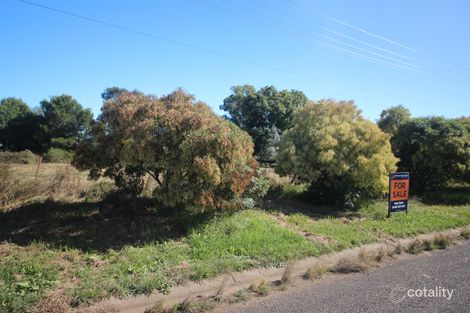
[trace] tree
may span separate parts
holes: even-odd
[[[19,117],[27,116],[32,114],[32,112],[28,105],[20,99],[12,97],[7,98],[3,98],[0,102],[0,130],[6,127],[9,121]]]
[[[81,169],[88,169],[92,178],[103,176],[112,177],[118,186],[136,196],[142,191],[143,177],[147,174],[154,178],[158,185],[154,192],[155,197],[165,205],[174,208],[231,208],[239,206],[255,174],[256,162],[252,157],[253,143],[249,135],[233,124],[215,115],[206,104],[194,100],[194,97],[179,89],[169,95],[159,98],[138,93],[125,92],[104,102],[101,114],[89,137],[79,145],[75,157],[74,164]]]
[[[431,192],[444,186],[450,180],[470,182],[470,136],[467,130],[459,121],[437,117],[431,117],[427,118],[417,118],[413,119],[401,126],[397,133],[392,139],[395,144],[396,148],[395,154],[401,159],[398,165],[400,170],[410,172],[412,179],[413,189],[418,192]]]
[[[382,111],[380,115],[380,118],[377,123],[381,130],[387,133],[391,136],[394,136],[398,130],[400,126],[410,120],[411,115],[408,109],[401,105],[398,105]]]
[[[337,202],[351,209],[364,200],[372,199],[384,195],[388,188],[388,174],[395,169],[396,159],[392,153],[388,135],[384,133],[373,123],[363,118],[352,101],[322,100],[318,102],[311,102],[296,111],[293,118],[292,127],[282,135],[278,157],[278,164],[275,169],[278,174],[286,176],[291,175],[295,181],[309,184],[312,197],[318,202]]]
[[[7,125],[2,129],[0,129],[0,142],[3,150],[17,151],[30,150],[37,154],[45,153],[43,144],[46,140],[41,124],[43,120],[41,116],[36,115],[32,113],[19,116],[9,121]]]
[[[123,88],[117,87],[109,87],[105,89],[105,90],[101,95],[101,96],[104,101],[110,100],[114,98],[116,98],[121,94],[127,92],[128,92],[128,90]]]
[[[266,86],[257,91],[253,86],[249,85],[231,87],[232,94],[226,98],[220,108],[226,111],[230,114],[229,119],[251,135],[255,144],[255,153],[259,160],[270,162],[274,160],[277,153],[277,146],[282,132],[291,126],[293,112],[297,108],[302,106],[307,102],[307,98],[302,92],[294,90],[289,91],[285,90],[278,92],[274,86]]]
[[[79,102],[68,95],[52,96],[50,99],[41,101],[40,106],[40,114],[43,118],[42,127],[45,134],[45,142],[43,143],[46,150],[51,147],[71,151],[75,149],[76,144],[85,134],[87,130],[91,127],[93,116],[90,109],[84,109]]]

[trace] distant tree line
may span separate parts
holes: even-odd
[[[104,176],[112,178],[125,193],[137,196],[142,190],[146,174],[152,176],[158,185],[153,196],[166,206],[182,208],[187,207],[227,209],[251,204],[266,191],[266,183],[259,174],[258,165],[273,166],[278,174],[291,177],[291,182],[307,184],[311,201],[339,204],[347,208],[355,208],[361,203],[384,196],[388,189],[388,173],[397,170],[411,172],[413,193],[425,194],[449,185],[470,183],[470,118],[449,119],[442,117],[413,118],[408,110],[402,106],[395,106],[383,111],[377,123],[365,119],[352,101],[337,101],[329,99],[311,102],[302,92],[294,90],[277,90],[273,85],[257,89],[250,85],[232,86],[232,93],[224,99],[221,108],[228,113],[224,118],[217,116],[208,106],[181,89],[162,97],[116,87],[108,88],[102,93],[103,105],[100,115],[94,120],[91,112],[68,95],[55,96],[42,101],[37,109],[31,110],[21,99],[5,97],[0,104],[0,144],[2,150],[17,151],[28,149],[39,155],[51,153],[69,153],[74,156],[73,164],[81,169],[88,170],[93,178]]]

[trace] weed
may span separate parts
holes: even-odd
[[[368,265],[358,258],[352,257],[342,257],[330,270],[331,272],[345,274],[358,272],[362,272],[368,269]]]
[[[414,239],[409,245],[407,249],[407,252],[411,254],[418,254],[424,251],[424,244],[422,240],[418,239]]]
[[[260,280],[250,285],[249,290],[259,296],[264,296],[268,294],[271,289],[271,286],[263,279]]]
[[[229,303],[234,303],[248,300],[249,298],[249,294],[247,290],[248,289],[240,289],[229,297]]]
[[[396,254],[400,255],[402,252],[403,248],[400,242],[398,242],[395,246],[393,252],[394,250],[394,254]]]
[[[439,249],[445,249],[453,242],[452,238],[448,235],[438,234],[434,239],[434,245]]]
[[[425,251],[430,251],[434,249],[433,242],[427,239],[423,239],[422,242],[424,252]]]
[[[304,275],[304,278],[307,279],[313,280],[314,279],[320,279],[324,274],[328,272],[328,267],[322,264],[316,263],[318,264],[316,264],[308,269]]]
[[[290,282],[292,277],[293,269],[294,271],[295,261],[289,261],[291,262],[287,262],[285,269],[283,272],[281,279],[281,283],[284,284],[286,284]]]

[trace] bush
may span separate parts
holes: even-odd
[[[139,195],[143,190],[145,174],[151,175],[158,184],[153,193],[156,199],[171,208],[201,208],[205,209],[222,208],[226,209],[242,206],[244,197],[256,172],[257,164],[253,157],[253,144],[249,135],[233,124],[215,115],[208,106],[201,102],[196,102],[193,97],[182,90],[177,90],[171,94],[160,98],[136,92],[124,92],[105,102],[102,111],[87,141],[80,144],[77,150],[74,163],[79,169],[88,169],[92,178],[103,176],[113,178],[119,188],[135,196]]]
[[[72,161],[73,157],[73,152],[57,148],[50,148],[44,157],[44,161],[46,162],[53,163],[69,163]]]
[[[350,209],[356,209],[362,202],[382,196],[388,191],[388,174],[395,170],[396,159],[392,153],[388,135],[384,133],[373,123],[363,118],[360,113],[352,102],[338,102],[331,100],[323,100],[317,103],[310,103],[295,112],[293,122],[293,127],[286,131],[281,139],[278,161],[275,171],[281,175],[289,175],[293,177],[294,182],[309,183],[309,192],[317,202],[336,203]]]
[[[29,150],[25,150],[23,151],[17,152],[1,151],[0,154],[0,163],[17,164],[36,164],[37,160],[37,156],[34,154]]]

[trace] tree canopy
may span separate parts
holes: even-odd
[[[399,166],[400,170],[411,172],[413,185],[414,189],[419,192],[435,190],[445,185],[449,180],[470,182],[470,136],[467,129],[460,121],[438,117],[430,117],[428,118],[415,118],[402,125],[396,134],[392,139],[393,144],[396,148],[395,153],[400,159]]]
[[[398,105],[382,111],[379,119],[377,123],[381,130],[388,134],[392,136],[396,134],[400,126],[410,120],[411,114],[408,109],[401,105]]]
[[[142,189],[144,175],[149,174],[159,183],[154,192],[155,197],[168,207],[179,208],[195,207],[202,208],[229,208],[239,205],[255,174],[256,162],[252,157],[253,143],[249,135],[235,125],[215,115],[208,106],[178,88],[175,92],[160,98],[132,92],[125,92],[106,101],[88,139],[78,146],[74,163],[80,168],[89,170],[92,177],[108,176],[114,179],[118,186],[137,195]]]
[[[44,142],[45,146],[69,150],[74,150],[77,142],[91,126],[93,116],[90,109],[84,109],[80,103],[69,95],[52,96],[50,99],[41,101],[39,114],[43,117],[41,126],[46,136],[46,142]]]
[[[6,127],[9,121],[19,117],[27,116],[32,114],[32,112],[28,105],[20,99],[12,97],[7,98],[3,98],[0,102],[0,130]]]
[[[224,99],[223,103],[220,108],[228,112],[229,114],[228,118],[251,135],[254,141],[255,147],[255,153],[258,159],[264,161],[273,161],[277,153],[277,145],[280,139],[282,132],[291,126],[293,113],[295,109],[302,106],[307,102],[307,98],[302,92],[294,90],[289,91],[287,90],[278,91],[274,86],[267,86],[257,90],[252,85],[232,86],[232,94]]]
[[[295,181],[308,183],[313,199],[322,202],[339,202],[347,207],[352,208],[360,201],[377,197],[386,194],[388,187],[388,174],[395,169],[396,159],[392,153],[388,135],[384,133],[373,123],[363,118],[352,101],[322,100],[318,102],[311,102],[296,111],[293,118],[292,127],[285,132],[281,139],[277,165],[275,171],[281,175],[291,175]]]

